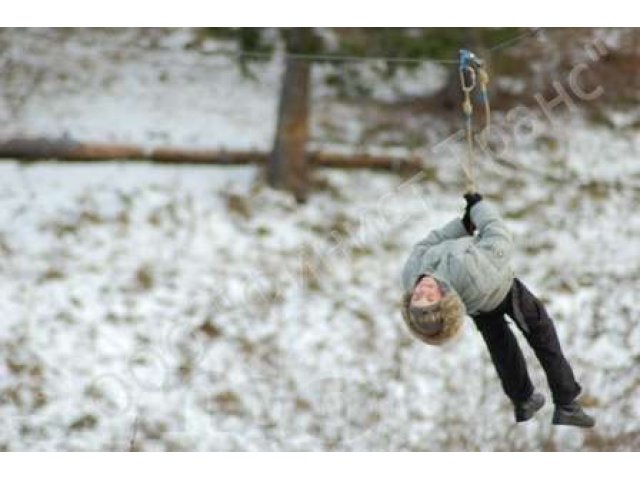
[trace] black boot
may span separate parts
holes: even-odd
[[[585,413],[581,406],[575,401],[565,405],[556,405],[552,422],[555,425],[567,425],[587,428],[592,428],[595,424],[595,419]]]
[[[536,412],[541,409],[545,402],[544,396],[540,393],[534,392],[529,399],[521,403],[515,404],[514,408],[515,418],[516,422],[523,422],[531,419]]]

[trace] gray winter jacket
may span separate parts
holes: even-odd
[[[471,218],[478,231],[476,236],[469,236],[460,219],[456,218],[440,229],[431,231],[427,237],[415,245],[403,269],[402,280],[405,293],[411,292],[419,277],[424,274],[431,274],[454,290],[460,297],[469,315],[490,311],[497,307],[506,296],[513,282],[514,274],[510,264],[513,248],[512,237],[505,224],[492,206],[483,200],[474,205],[471,210]]]

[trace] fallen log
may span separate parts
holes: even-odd
[[[313,165],[318,166],[336,168],[366,168],[388,170],[413,169],[418,170],[422,169],[422,163],[418,157],[414,157],[404,158],[376,156],[365,154],[346,155],[323,152],[309,152],[307,156],[309,160]]]
[[[63,160],[97,160],[119,158],[131,158],[135,159],[146,158],[145,149],[132,145],[110,144],[79,142],[69,137],[54,139],[40,137],[38,138],[14,138],[0,142],[0,157],[30,160],[58,159]]]
[[[162,163],[179,163],[202,164],[236,165],[259,164],[266,162],[267,154],[263,152],[253,151],[240,151],[210,150],[206,149],[200,150],[194,150],[178,148],[168,148],[164,147],[155,149],[150,151],[147,158],[152,161]]]
[[[248,165],[246,164],[266,164],[271,153],[256,151],[234,151],[207,149],[195,149],[164,147],[156,148],[146,148],[134,145],[82,142],[66,137],[55,139],[41,137],[37,138],[16,138],[0,141],[0,158],[34,161],[46,161],[50,160],[65,161],[141,160],[160,163],[179,164]],[[348,155],[322,152],[307,152],[307,159],[313,166],[333,168],[364,168],[396,171],[401,170],[419,171],[423,168],[419,157],[399,158],[361,154]]]

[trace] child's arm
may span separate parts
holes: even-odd
[[[416,244],[414,248],[427,249],[440,243],[447,240],[459,238],[468,235],[468,234],[460,218],[455,218],[439,229],[435,229],[430,232],[427,237]]]
[[[480,201],[472,207],[470,212],[472,221],[477,226],[479,240],[476,246],[492,253],[494,259],[500,262],[508,262],[511,257],[513,249],[513,241],[512,236],[505,223],[494,208],[485,201]]]
[[[427,237],[416,244],[413,248],[405,264],[402,274],[402,278],[404,289],[408,292],[413,288],[416,277],[424,267],[422,260],[429,249],[447,240],[459,238],[468,235],[460,219],[457,218],[452,220],[443,227],[430,232]]]

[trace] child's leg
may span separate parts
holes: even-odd
[[[527,288],[519,279],[515,279],[514,287],[512,291],[515,302],[508,306],[507,313],[510,317],[516,319],[513,307],[518,308],[522,319],[528,328],[528,332],[522,328],[519,321],[515,322],[523,332],[528,342],[533,349],[545,372],[553,397],[554,403],[562,405],[568,404],[578,396],[581,390],[580,386],[576,381],[571,367],[563,354],[557,335],[555,327],[542,302],[530,292]]]
[[[507,323],[501,310],[474,316],[473,319],[487,346],[492,360],[502,384],[503,389],[514,404],[518,404],[529,399],[534,389],[528,373],[524,357],[513,333]]]

